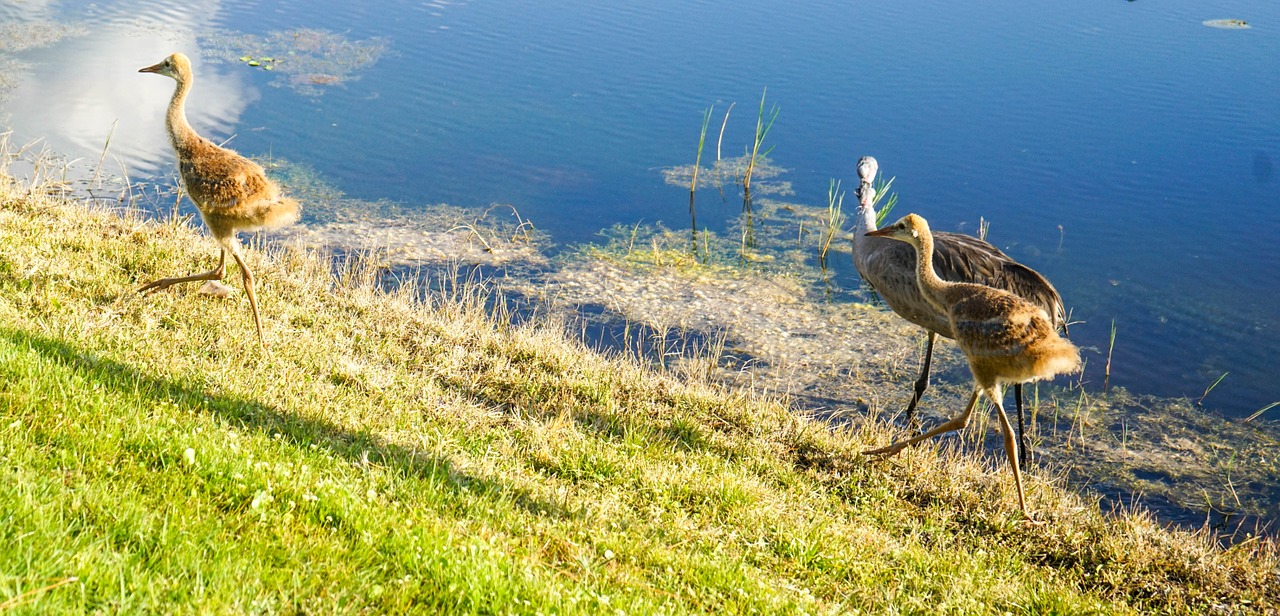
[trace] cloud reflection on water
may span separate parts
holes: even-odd
[[[30,67],[7,97],[4,121],[20,143],[41,137],[58,154],[97,161],[110,134],[110,155],[124,165],[130,175],[163,173],[164,167],[173,163],[173,155],[164,128],[164,114],[175,84],[171,79],[136,72],[179,50],[191,57],[196,78],[187,106],[188,118],[198,132],[218,142],[230,137],[244,109],[258,99],[259,92],[246,83],[244,76],[226,72],[225,68],[203,63],[197,41],[196,28],[212,21],[219,5],[205,2],[201,6],[160,12],[142,10],[135,13],[128,6],[112,5],[110,15],[96,17],[87,35],[62,40],[45,48],[22,53],[21,58]],[[108,172],[120,173],[119,164],[107,165]],[[79,165],[81,172],[93,165]]]

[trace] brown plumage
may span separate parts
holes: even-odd
[[[258,164],[228,149],[222,148],[196,133],[186,119],[184,104],[192,86],[193,76],[189,59],[183,53],[175,53],[157,64],[138,70],[172,77],[177,84],[167,110],[166,128],[176,154],[183,184],[209,230],[221,246],[220,261],[216,268],[208,272],[154,281],[138,289],[143,293],[158,291],[181,282],[220,280],[224,277],[227,252],[231,254],[240,268],[245,291],[249,299],[259,342],[265,346],[252,273],[243,260],[236,232],[284,226],[299,219],[299,205],[295,200],[281,196],[278,186],[269,179]]]
[[[854,261],[860,275],[897,315],[927,330],[927,342],[920,373],[915,383],[914,393],[905,412],[906,421],[912,422],[918,403],[928,387],[932,355],[936,336],[955,339],[947,315],[922,297],[916,282],[916,255],[911,246],[885,238],[867,237],[865,233],[876,230],[877,213],[875,209],[876,192],[872,184],[878,170],[878,163],[873,157],[864,156],[857,162],[860,179],[858,218],[854,238]],[[934,269],[944,281],[976,283],[1008,291],[1037,305],[1049,314],[1054,326],[1066,330],[1064,306],[1060,295],[1050,282],[1036,271],[1012,259],[988,242],[963,234],[942,232],[934,234],[934,249],[932,254]],[[1025,466],[1029,460],[1024,437],[1024,419],[1021,385],[1015,384],[1014,395],[1018,419],[1020,462]]]
[[[1001,385],[1029,382],[1079,370],[1080,358],[1078,348],[1058,335],[1053,319],[1042,308],[1009,292],[978,284],[946,282],[934,272],[932,260],[934,241],[926,220],[911,213],[888,227],[867,233],[873,237],[886,237],[912,244],[917,255],[916,280],[921,296],[947,317],[949,327],[968,362],[975,381],[974,391],[963,413],[925,433],[882,448],[864,452],[868,455],[895,455],[906,447],[945,432],[962,429],[967,425],[980,395],[986,395],[996,407],[1004,438],[1004,446],[1014,475],[1021,509],[1028,518],[1015,439],[1002,404]]]

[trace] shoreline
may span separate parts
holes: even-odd
[[[132,291],[144,278],[198,267],[216,254],[201,231],[179,222],[151,221],[54,200],[4,177],[0,193],[0,356],[4,357],[0,500],[23,541],[0,554],[0,602],[56,579],[77,577],[78,592],[50,591],[29,603],[47,612],[152,609],[179,604],[212,611],[304,609],[338,611],[423,609],[641,613],[763,610],[788,613],[891,609],[892,605],[996,613],[1007,610],[1202,613],[1225,604],[1227,612],[1269,613],[1280,605],[1276,546],[1268,539],[1250,539],[1224,550],[1209,533],[1168,529],[1142,510],[1100,513],[1094,500],[1063,488],[1052,470],[1028,478],[1028,497],[1047,524],[1023,526],[1003,465],[951,440],[913,449],[886,463],[869,463],[856,452],[892,437],[878,409],[896,404],[896,394],[868,401],[870,422],[829,423],[806,417],[777,396],[716,380],[719,363],[684,359],[664,369],[588,349],[562,314],[513,323],[487,309],[490,291],[474,286],[439,294],[408,280],[387,289],[377,259],[353,260],[335,272],[325,253],[288,246],[246,251],[260,278],[264,328],[274,348],[259,352],[241,294],[219,301],[185,288],[141,298]],[[748,284],[724,291],[773,293],[747,303],[784,305],[788,287]],[[626,272],[604,265],[568,277],[586,285]],[[915,368],[908,352],[882,370],[890,379]],[[740,353],[779,337],[766,333],[728,344]],[[936,407],[950,394],[930,393]],[[783,350],[768,365],[789,362]]]

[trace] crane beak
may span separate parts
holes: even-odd
[[[162,67],[163,62],[139,69],[138,72],[143,73],[159,73]]]
[[[879,229],[865,233],[865,236],[884,237],[890,234],[888,228]]]

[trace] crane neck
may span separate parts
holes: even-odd
[[[936,308],[945,314],[947,311],[941,295],[948,283],[942,280],[937,274],[933,266],[934,240],[931,232],[927,228],[920,231],[912,243],[916,251],[917,284],[923,297]]]
[[[858,193],[859,201],[855,226],[855,237],[859,237],[865,233],[877,230],[877,213],[874,207],[876,199],[876,192],[870,183],[865,182],[860,185]]]
[[[865,233],[877,230],[876,221],[876,213],[874,209],[875,197],[875,190],[869,182],[863,182],[858,191],[859,200],[852,242],[855,264],[860,272],[864,271],[866,254],[871,247],[871,242],[865,237]]]
[[[166,128],[173,146],[178,152],[186,149],[190,143],[200,138],[187,121],[185,110],[185,101],[192,85],[192,76],[188,74],[175,79],[177,84],[167,110],[166,119]]]

